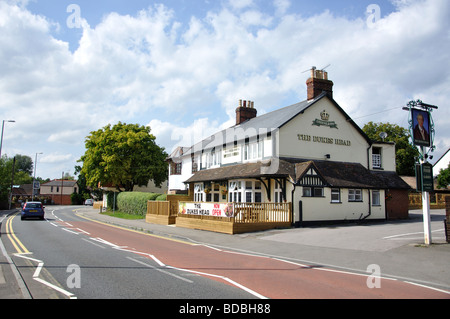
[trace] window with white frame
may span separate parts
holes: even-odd
[[[282,190],[279,183],[275,181],[274,184],[274,202],[277,203],[281,203],[283,199],[282,196]]]
[[[220,202],[220,184],[218,183],[214,183],[212,189],[212,201],[216,203],[219,202]]]
[[[331,190],[331,203],[341,203],[341,198],[340,189],[338,188],[334,188],[332,189]]]
[[[373,190],[372,193],[372,206],[381,206],[380,194],[380,190]]]
[[[262,194],[261,190],[262,190],[261,186],[261,182],[259,181],[255,181],[254,184],[255,185],[254,190],[254,201],[255,203],[259,203],[262,202]]]
[[[244,180],[240,181],[231,181],[229,184],[229,198],[231,202],[245,202],[249,203],[256,202],[263,202],[262,185],[260,181]]]
[[[374,169],[378,168],[378,169],[382,168],[382,149],[378,147],[374,147],[372,151],[372,165]]]
[[[245,202],[252,202],[253,190],[253,182],[251,181],[245,181]]]
[[[246,160],[250,160],[261,159],[263,156],[263,141],[261,140],[256,141],[258,142],[254,142],[252,143],[246,142],[243,147],[243,158],[246,162]]]
[[[204,199],[204,184],[202,183],[198,183],[194,185],[194,201],[197,202],[202,202]]]
[[[221,165],[221,159],[222,153],[220,149],[213,148],[211,151],[206,154],[207,165],[207,169],[208,168]]]
[[[362,190],[360,189],[349,189],[348,192],[348,201],[351,202],[361,202],[362,200]]]
[[[229,182],[229,198],[230,202],[235,202],[239,203],[242,202],[242,190],[243,190],[241,181],[233,181]]]

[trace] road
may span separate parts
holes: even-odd
[[[180,238],[155,235],[99,222],[76,214],[73,207],[47,208],[46,221],[29,220],[24,221],[12,216],[3,222],[2,232],[8,234],[8,240],[2,239],[5,247],[25,281],[32,298],[123,299],[250,299],[275,299],[346,298],[350,299],[371,298],[450,298],[450,293],[440,289],[433,289],[401,280],[381,276],[376,264],[366,273],[344,270],[313,263],[304,263],[271,255],[201,243]],[[244,249],[246,237],[230,237],[235,242],[241,240]]]
[[[161,266],[157,261],[149,256],[119,242],[126,242],[133,245],[141,241],[146,245],[151,245],[152,238],[141,234],[99,224],[76,216],[70,207],[52,210],[47,208],[46,221],[32,220],[21,221],[19,216],[11,217],[6,221],[7,233],[13,235],[9,241],[3,240],[5,246],[25,281],[32,298],[42,299],[65,298],[92,299],[135,299],[148,298],[155,299],[164,298],[188,299],[221,298],[252,298],[253,296],[242,289],[198,275]],[[187,246],[179,242],[179,246]]]

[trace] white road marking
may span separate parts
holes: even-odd
[[[126,258],[135,262],[143,265],[149,268],[154,269],[160,272],[173,277],[184,281],[189,283],[193,283],[193,281],[171,273],[162,269],[157,268],[144,262],[140,261],[130,257],[126,257]]]
[[[21,258],[30,260],[35,262],[39,264],[38,265],[33,275],[33,280],[37,281],[65,295],[71,299],[77,299],[75,295],[63,289],[44,280],[40,278],[39,277],[41,271],[44,265],[44,262],[40,260],[26,256],[24,255],[28,255],[33,253],[28,253],[26,254],[13,254],[16,256]]]

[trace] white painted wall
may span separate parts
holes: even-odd
[[[324,197],[320,197],[316,198],[312,197],[303,197],[303,187],[296,187],[295,189],[293,205],[295,214],[294,218],[296,222],[300,219],[299,212],[299,201],[302,201],[303,221],[316,221],[339,220],[357,220],[369,214],[369,193],[371,197],[370,210],[370,215],[367,219],[385,219],[385,195],[384,190],[380,190],[380,206],[373,206],[372,195],[372,190],[363,190],[363,202],[348,202],[348,189],[342,188],[341,191],[341,203],[331,203],[331,188],[324,188]]]
[[[279,153],[280,157],[287,157],[302,158],[314,160],[324,160],[326,154],[330,154],[330,161],[349,162],[360,163],[366,168],[368,164],[367,159],[367,150],[369,144],[355,127],[348,122],[344,116],[328,99],[324,98],[313,105],[304,112],[293,119],[279,130]],[[321,112],[325,110],[330,116],[329,121],[334,121],[338,128],[331,128],[327,126],[316,126],[312,124],[317,119],[321,120]],[[350,144],[349,146],[339,144],[336,139]],[[330,141],[332,143],[323,143],[318,140],[323,139]]]

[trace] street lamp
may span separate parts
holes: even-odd
[[[2,130],[0,144],[0,157],[1,159],[1,154],[3,142],[3,138],[4,128],[5,122],[15,123],[15,120],[3,120],[2,126]]]
[[[32,200],[34,201],[35,187],[36,171],[37,159],[37,155],[43,154],[42,152],[40,153],[36,153],[35,158],[35,164],[34,173],[32,189]]]

